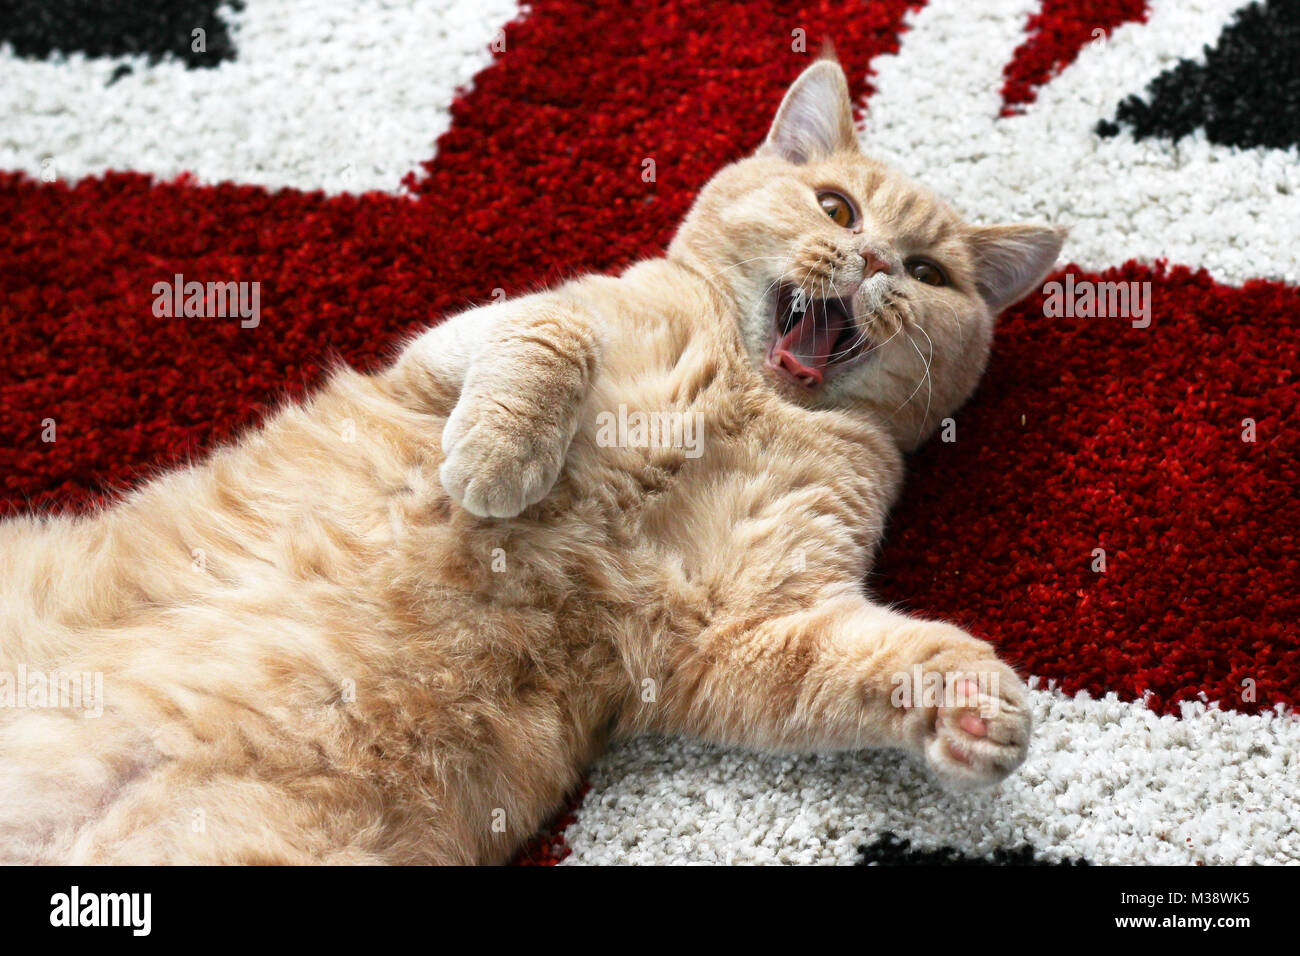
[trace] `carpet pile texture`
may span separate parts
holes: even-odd
[[[635,740],[613,749],[521,863],[729,862],[1300,863],[1300,374],[1300,6],[1289,0],[827,0],[765,4],[652,0],[630,6],[558,0],[439,0],[401,5],[381,0],[125,0],[101,7],[67,0],[12,0],[0,15],[0,514],[87,508],[167,467],[193,459],[317,383],[333,360],[375,368],[405,335],[462,308],[584,271],[612,271],[663,249],[698,188],[719,166],[757,147],[784,88],[831,38],[851,80],[865,148],[937,189],[976,221],[1052,220],[1073,227],[1056,281],[1068,289],[1117,282],[1146,305],[1119,315],[1037,292],[1002,318],[986,383],[956,418],[956,441],[934,441],[917,455],[870,588],[891,603],[957,622],[996,644],[1035,683],[1036,735],[1025,767],[990,794],[946,795],[907,759],[891,754],[772,758],[685,741]],[[175,278],[260,283],[260,320],[155,317],[153,287]]]

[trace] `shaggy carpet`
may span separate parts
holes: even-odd
[[[767,757],[685,741],[635,740],[613,750],[521,862],[612,863],[727,862],[1300,863],[1300,435],[1300,151],[1300,5],[1291,0],[829,0],[767,4],[649,0],[635,5],[505,0],[118,0],[9,0],[0,18],[0,512],[85,508],[252,425],[282,398],[310,390],[333,358],[373,368],[405,334],[459,308],[585,270],[613,270],[662,249],[702,181],[759,143],[784,87],[831,37],[851,79],[867,148],[945,194],[977,221],[1045,219],[1072,225],[1066,268],[1001,321],[987,382],[956,420],[954,441],[934,441],[917,456],[870,587],[888,601],[958,622],[995,643],[1035,683],[1036,735],[1025,767],[992,793],[950,796],[898,754]],[[184,280],[260,282],[259,320],[154,317],[155,283]],[[1106,281],[1133,292],[1127,311],[1077,294]]]

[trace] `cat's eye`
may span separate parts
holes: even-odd
[[[947,278],[941,269],[933,262],[923,259],[911,259],[906,264],[907,272],[914,278],[926,284],[937,286],[943,286],[947,284]]]
[[[836,193],[828,191],[824,191],[818,194],[818,200],[822,210],[840,227],[851,228],[856,220],[856,216],[850,203],[842,196]]]

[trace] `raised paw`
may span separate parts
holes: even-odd
[[[560,434],[553,424],[535,420],[492,399],[464,396],[454,409],[443,431],[442,446],[445,457],[439,476],[447,493],[469,512],[481,517],[512,517],[544,498],[557,480],[567,449],[569,436]]]
[[[1025,760],[1031,729],[1027,687],[1010,668],[995,662],[945,675],[942,699],[935,711],[933,727],[923,745],[927,762],[944,784],[954,789],[972,789],[990,786],[1005,778]]]

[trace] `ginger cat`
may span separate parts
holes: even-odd
[[[640,732],[681,733],[753,748],[805,750],[894,747],[917,753],[950,786],[991,785],[1022,762],[1031,730],[1024,684],[987,644],[946,623],[913,618],[872,602],[862,586],[902,475],[902,460],[972,393],[985,367],[996,313],[1042,281],[1061,249],[1063,231],[1052,226],[969,226],[943,201],[860,152],[841,68],[823,59],[790,87],[763,147],[707,183],[664,258],[455,316],[409,342],[391,367],[375,376],[342,371],[318,394],[194,467],[165,475],[95,516],[14,519],[0,526],[0,663],[11,692],[0,711],[0,857],[10,861],[78,863],[486,863],[508,861],[611,738]],[[94,709],[32,704],[29,683],[60,673],[102,677]],[[901,674],[943,693],[899,697]]]

